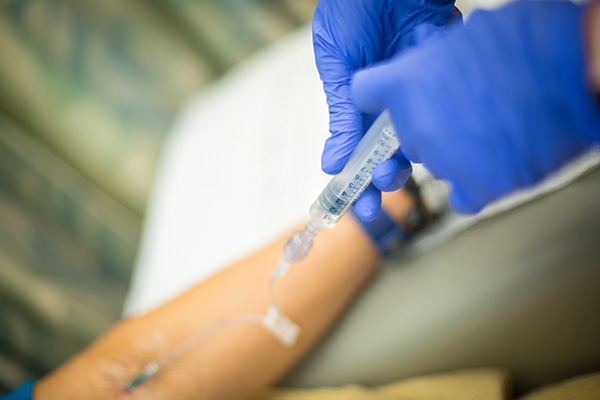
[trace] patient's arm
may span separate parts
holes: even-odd
[[[120,398],[143,399],[227,399],[250,398],[282,376],[316,341],[331,324],[374,271],[378,260],[375,249],[356,222],[348,216],[343,218],[335,229],[323,231],[315,240],[315,245],[305,260],[292,266],[288,273],[276,281],[275,294],[282,311],[303,329],[297,344],[290,348],[283,347],[271,334],[258,324],[233,326],[218,332],[169,365],[153,378],[129,393],[123,393],[122,388],[150,362],[165,354],[197,332],[227,317],[244,313],[264,313],[269,305],[267,286],[270,274],[280,257],[283,245],[289,234],[259,252],[232,266],[150,313],[121,322],[92,345],[35,385],[34,400],[57,399],[103,399]],[[393,218],[400,220],[411,207],[411,199],[401,191],[384,197],[384,205]]]
[[[588,8],[586,29],[586,39],[588,62],[588,68],[589,78],[595,91],[600,93],[600,4],[596,3],[592,3]]]

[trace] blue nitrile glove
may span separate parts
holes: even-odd
[[[372,120],[363,121],[363,116],[353,105],[350,94],[350,85],[353,73],[363,67],[390,58],[415,42],[414,28],[425,22],[442,27],[461,20],[460,12],[455,8],[453,0],[320,0],[313,19],[313,40],[316,62],[326,95],[329,107],[331,136],[326,142],[322,158],[322,169],[329,174],[337,174],[342,170],[350,155]],[[394,159],[378,166],[373,175],[373,182],[378,188],[388,191],[395,190],[402,186],[411,172],[410,164],[398,153]],[[355,210],[362,219],[373,219],[377,214],[380,203],[380,193],[371,187],[357,202]]]
[[[490,202],[518,188],[532,185],[577,155],[600,141],[599,108],[587,80],[583,24],[585,8],[563,1],[519,1],[494,11],[481,11],[474,13],[464,26],[454,28],[444,37],[407,51],[396,58],[356,74],[353,81],[352,91],[355,104],[365,112],[375,113],[384,108],[389,109],[401,142],[401,151],[411,160],[424,163],[431,171],[451,183],[450,206],[456,211],[469,213],[476,212]]]

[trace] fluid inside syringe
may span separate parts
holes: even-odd
[[[361,140],[349,159],[345,167],[338,175],[334,176],[309,209],[309,218],[303,230],[296,233],[286,242],[277,275],[282,275],[290,264],[301,260],[306,256],[312,245],[313,238],[324,228],[333,228],[348,209],[362,193],[370,183],[373,171],[377,165],[391,157],[400,145],[388,113],[384,111],[376,120]]]
[[[334,176],[318,197],[310,210],[310,219],[317,219],[321,218],[325,227],[333,227],[341,217],[363,192],[370,183],[373,171],[377,165],[390,158],[400,145],[388,115],[385,111],[374,123],[360,142],[348,161],[344,169],[338,175]]]

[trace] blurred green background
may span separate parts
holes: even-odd
[[[182,105],[193,94],[258,49],[310,20],[317,0],[79,0],[5,0],[0,3],[0,247],[0,394],[29,378],[41,376],[93,340],[119,318],[136,253],[146,206],[162,142]]]

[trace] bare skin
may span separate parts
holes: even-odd
[[[587,44],[587,49],[589,68],[588,67],[589,75],[589,79],[595,91],[600,93],[600,4],[596,2],[596,3],[590,5],[587,12],[586,30]]]
[[[282,311],[303,330],[295,346],[286,348],[259,324],[248,324],[229,327],[212,336],[172,363],[153,378],[129,393],[123,391],[124,386],[138,375],[148,363],[165,354],[197,332],[230,316],[246,313],[264,313],[269,305],[267,286],[271,272],[280,257],[283,245],[291,232],[264,249],[230,267],[148,314],[122,321],[93,344],[37,383],[34,388],[34,400],[63,399],[146,399],[245,399],[253,397],[280,378],[319,338],[336,319],[376,269],[379,259],[376,249],[354,219],[346,215],[333,230],[326,230],[317,237],[313,248],[305,260],[292,266],[287,275],[277,281],[275,294]],[[400,222],[412,206],[412,199],[403,191],[384,195],[384,207]]]

